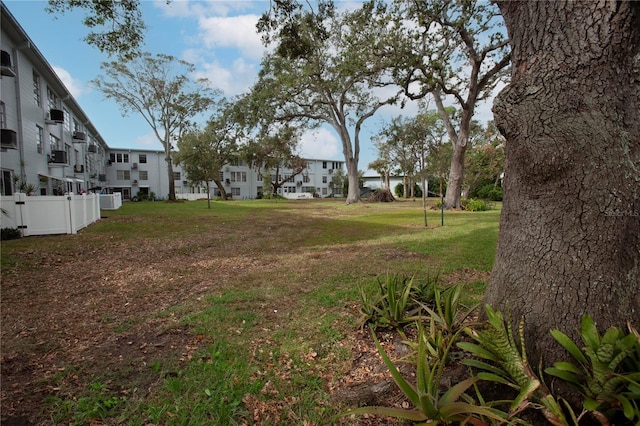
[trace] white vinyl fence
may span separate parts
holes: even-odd
[[[0,206],[3,210],[0,216],[0,228],[16,228],[21,230],[23,236],[62,234],[76,234],[78,230],[84,228],[100,219],[100,199],[98,194],[76,195],[70,193],[63,196],[28,196],[22,193],[18,193],[11,196],[0,196]]]
[[[116,192],[112,194],[100,194],[100,208],[103,210],[115,210],[119,209],[122,205],[122,193]]]

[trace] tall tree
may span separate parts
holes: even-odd
[[[341,140],[349,184],[346,202],[350,204],[360,201],[358,166],[360,151],[360,132],[365,121],[371,117],[384,105],[395,103],[401,94],[396,85],[391,93],[380,89],[386,87],[394,87],[394,82],[387,71],[393,62],[387,46],[381,42],[389,31],[388,21],[386,17],[386,5],[382,2],[371,1],[363,4],[360,9],[350,12],[338,13],[331,1],[319,1],[317,11],[306,9],[295,0],[276,1],[273,9],[262,17],[258,27],[266,42],[276,42],[276,50],[264,59],[259,79],[253,89],[264,103],[277,107],[276,120],[300,123],[304,126],[318,126],[326,123],[335,130]]]
[[[172,144],[180,138],[183,132],[193,125],[192,119],[213,104],[216,93],[207,87],[207,79],[191,80],[189,76],[194,70],[193,65],[171,56],[160,54],[154,56],[146,53],[128,62],[114,61],[102,64],[101,68],[108,75],[92,80],[93,85],[103,92],[106,97],[113,99],[122,107],[122,114],[126,115],[133,112],[140,114],[153,130],[157,138],[164,147],[169,183],[169,200],[175,200],[175,186],[171,156]]]
[[[414,186],[416,174],[419,166],[419,159],[424,150],[426,140],[424,133],[424,129],[419,126],[416,118],[410,117],[399,116],[393,118],[388,125],[383,126],[375,139],[374,144],[380,153],[388,156],[392,164],[394,164],[403,175],[404,189],[404,198],[414,197]]]
[[[127,59],[131,59],[140,53],[140,47],[143,40],[146,27],[142,19],[139,0],[49,0],[46,10],[51,14],[62,13],[75,9],[85,10],[86,14],[82,23],[91,30],[84,40],[89,44],[97,47],[100,51]]]
[[[224,110],[222,111],[210,118],[204,130],[193,130],[185,132],[177,142],[178,150],[173,153],[173,157],[176,164],[181,164],[188,180],[195,184],[205,183],[207,193],[208,206],[210,209],[210,182],[214,182],[219,191],[223,200],[228,198],[221,178],[223,167],[237,157],[237,146],[236,142],[239,135],[239,128]]]
[[[287,126],[283,126],[268,132],[262,132],[246,141],[241,148],[243,157],[258,173],[265,177],[264,183],[270,185],[270,192],[273,196],[277,195],[279,189],[286,183],[294,182],[297,176],[301,176],[307,169],[307,162],[294,152],[300,137],[294,128]]]
[[[496,85],[505,75],[510,62],[508,44],[497,7],[491,2],[481,2],[473,0],[434,0],[418,1],[396,0],[398,29],[404,34],[397,39],[396,49],[399,59],[396,76],[410,98],[418,99],[431,94],[446,126],[453,150],[445,201],[446,208],[459,208],[464,174],[464,159],[469,141],[471,123],[477,103],[490,97]],[[447,99],[452,99],[461,113],[458,127],[454,124],[445,106]]]
[[[509,307],[515,319],[524,316],[529,353],[536,358],[540,353],[546,365],[564,357],[562,348],[549,335],[550,328],[557,328],[577,339],[581,314],[591,314],[601,331],[611,326],[625,328],[628,320],[637,328],[640,324],[640,119],[640,2],[532,2],[506,1],[499,4],[510,36],[513,64],[510,84],[497,98],[493,108],[497,126],[506,138],[505,200],[503,205],[497,255],[485,299],[487,303],[500,308]]]

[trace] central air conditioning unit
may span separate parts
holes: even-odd
[[[88,152],[95,153],[97,152],[97,146],[94,144],[90,144],[88,147]]]
[[[138,165],[137,163],[132,163],[131,168],[133,169],[137,169]]]
[[[51,163],[61,164],[65,164],[67,163],[66,152],[61,150],[53,150],[51,154]]]
[[[15,77],[16,75],[11,62],[11,56],[9,52],[2,50],[0,53],[0,65],[1,75],[11,77]]]
[[[63,110],[55,109],[51,109],[49,115],[50,120],[56,123],[63,123],[64,121],[64,114]]]
[[[15,131],[8,129],[1,129],[1,148],[8,149],[18,149],[17,142],[17,135]]]
[[[74,173],[84,173],[84,165],[80,164],[76,164],[74,167]]]
[[[83,142],[86,140],[86,133],[77,131],[73,133],[73,139],[74,141]]]

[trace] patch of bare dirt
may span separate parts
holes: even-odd
[[[186,304],[196,310],[206,295],[217,294],[224,287],[243,285],[243,277],[255,274],[270,275],[276,282],[283,269],[282,247],[271,239],[275,229],[292,233],[292,243],[286,256],[289,271],[314,262],[336,265],[363,257],[352,248],[332,245],[322,249],[310,248],[304,256],[297,253],[296,237],[304,243],[303,226],[291,230],[289,217],[285,217],[280,224],[269,218],[255,218],[252,229],[238,229],[220,222],[215,229],[180,238],[162,239],[147,237],[124,241],[106,240],[90,234],[42,238],[42,247],[16,250],[21,262],[3,264],[1,296],[1,424],[6,425],[51,424],[46,400],[78,397],[95,380],[106,380],[109,389],[129,398],[143,398],[157,387],[162,379],[150,367],[155,362],[167,360],[178,364],[187,360],[208,342],[183,325],[178,310]],[[341,401],[402,406],[403,398],[392,383],[368,333],[359,332],[345,339],[352,343],[353,363],[349,374],[342,378],[326,377],[328,391]],[[384,248],[377,254],[367,253],[369,261],[384,270],[386,262],[396,262],[407,255]],[[277,406],[267,406],[247,395],[245,405],[256,419]],[[404,346],[390,334],[380,337],[393,356],[400,356]],[[398,424],[394,420],[362,416],[358,424]],[[282,311],[287,306],[288,300],[280,300]],[[292,304],[298,295],[290,294]]]

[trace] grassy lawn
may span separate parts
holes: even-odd
[[[439,274],[443,284],[468,283],[469,298],[481,298],[495,254],[500,209],[484,212],[445,212],[445,226],[440,228],[440,211],[428,211],[429,228],[424,228],[421,202],[368,203],[346,206],[341,200],[257,201],[213,202],[210,210],[205,202],[165,203],[127,203],[118,211],[103,211],[104,218],[75,236],[35,237],[2,243],[2,349],[3,367],[2,422],[20,417],[47,424],[142,424],[198,425],[205,424],[377,424],[351,417],[336,419],[335,415],[351,407],[330,398],[334,390],[351,384],[361,338],[358,287],[388,273],[422,276]]]

